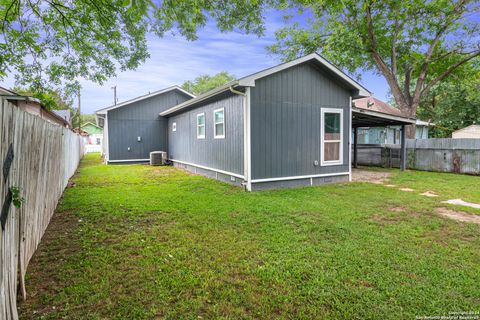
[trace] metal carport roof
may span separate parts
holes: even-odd
[[[416,119],[395,115],[364,109],[356,107],[352,107],[352,128],[367,127],[383,127],[393,125],[408,125],[416,123]]]

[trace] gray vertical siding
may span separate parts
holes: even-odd
[[[148,159],[151,151],[161,150],[168,151],[167,136],[168,119],[159,116],[159,113],[171,107],[190,99],[192,98],[177,90],[173,90],[150,98],[139,101],[108,111],[108,134],[109,160]],[[136,140],[140,135],[141,141]]]
[[[170,117],[168,121],[168,140],[169,159],[181,161],[238,174],[243,176],[243,153],[244,149],[243,130],[243,97],[229,93],[221,96],[216,101],[205,103],[191,110]],[[214,139],[214,129],[213,110],[224,107],[225,109],[225,139]],[[197,114],[205,113],[206,132],[205,139],[197,139],[196,130],[196,124]],[[177,132],[172,132],[172,123],[176,122]]]
[[[256,81],[255,86],[251,90],[251,129],[252,179],[258,179],[344,172],[349,171],[350,97],[351,93],[336,81],[332,80],[332,76],[311,63],[305,63],[282,71]],[[333,166],[314,166],[314,160],[321,160],[321,107],[338,108],[343,109],[343,165]]]

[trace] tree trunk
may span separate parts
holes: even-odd
[[[411,118],[416,118],[416,113],[418,105],[413,103],[409,105],[408,104],[402,105],[400,105],[400,109],[402,112],[404,117],[405,116]],[[414,125],[406,125],[405,128],[406,134],[406,138],[409,139],[415,139],[416,130],[416,126]]]
[[[409,139],[415,139],[416,130],[416,126],[414,125],[406,125],[405,128],[406,138]]]

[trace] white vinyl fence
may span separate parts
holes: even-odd
[[[38,246],[70,177],[74,174],[84,153],[83,141],[81,137],[66,128],[48,122],[38,117],[25,112],[5,100],[0,99],[0,206],[1,210],[0,247],[0,319],[18,319],[16,302],[18,286],[26,298],[25,284],[24,280],[28,264]],[[17,198],[15,190],[19,190],[19,196],[25,200],[18,209],[14,204]]]

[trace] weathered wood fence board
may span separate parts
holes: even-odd
[[[480,175],[480,139],[407,139],[407,167],[411,169],[430,171],[449,172]],[[358,151],[358,164],[365,165],[372,165],[388,167],[399,167],[399,145],[360,145]]]
[[[29,262],[38,246],[54,212],[56,206],[70,177],[73,175],[84,152],[83,139],[69,130],[22,111],[7,101],[0,98],[0,176],[0,206],[5,223],[4,228],[0,228],[0,319],[18,319],[16,302],[18,284],[20,284],[22,296],[26,296],[24,279]],[[18,188],[24,201],[19,209],[12,204],[7,202],[12,187]],[[9,149],[11,145],[13,152],[13,161],[8,166]]]

